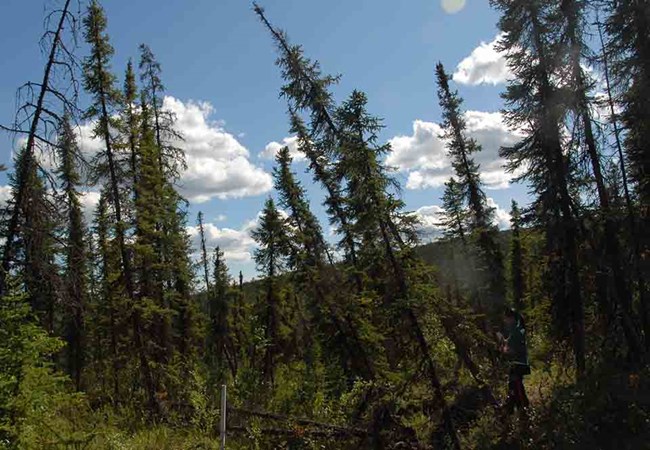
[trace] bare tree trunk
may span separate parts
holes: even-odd
[[[650,350],[650,311],[647,305],[647,297],[645,280],[641,268],[641,255],[639,235],[637,229],[636,215],[629,190],[627,171],[620,135],[620,133],[610,81],[609,68],[609,61],[605,47],[604,37],[602,31],[602,25],[598,19],[597,25],[602,52],[603,72],[606,84],[607,99],[610,112],[619,163],[623,184],[629,230],[632,239],[635,277],[637,280],[641,310],[641,315],[642,323],[645,339],[645,344],[646,350]]]
[[[40,86],[40,91],[34,109],[33,116],[27,138],[25,153],[25,162],[20,169],[19,179],[26,180],[28,175],[33,169],[33,165],[36,164],[34,152],[35,142],[38,137],[38,129],[44,109],[44,103],[48,92],[59,94],[51,89],[51,76],[56,60],[57,51],[61,42],[61,38],[68,13],[71,0],[66,0],[61,12],[61,16],[53,36],[52,44]],[[6,291],[6,285],[7,277],[11,269],[11,264],[14,257],[14,242],[19,231],[19,221],[25,199],[25,185],[18,187],[14,205],[8,225],[0,270],[0,298]]]

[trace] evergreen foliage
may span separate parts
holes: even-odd
[[[498,230],[494,223],[494,208],[487,206],[487,199],[483,189],[479,174],[480,166],[474,161],[472,154],[481,151],[481,147],[475,139],[467,137],[465,120],[461,109],[462,101],[457,92],[452,92],[449,83],[450,78],[442,64],[438,63],[436,67],[436,73],[438,85],[438,94],[443,118],[442,127],[444,131],[441,137],[448,142],[447,147],[457,179],[446,186],[444,201],[449,201],[452,208],[450,212],[456,222],[453,228],[460,237],[464,240],[460,218],[458,200],[467,205],[468,230],[475,239],[482,266],[479,275],[487,281],[487,295],[489,308],[499,310],[505,299],[505,283],[503,257],[497,241]],[[461,197],[457,200],[453,199],[457,195]]]
[[[531,205],[512,203],[510,231],[499,231],[475,158],[482,147],[469,133],[461,98],[441,63],[435,67],[444,141],[453,171],[442,196],[441,238],[421,245],[417,217],[406,209],[399,185],[385,159],[392,149],[381,137],[383,122],[369,112],[367,95],[358,89],[339,101],[333,90],[340,77],[329,75],[270,22],[260,5],[253,8],[276,45],[289,124],[315,184],[321,188],[332,238],[312,210],[314,199],[298,177],[289,147],[278,150],[273,171],[275,192],[266,199],[251,235],[259,280],[231,276],[229,250],[200,211],[194,229],[187,227],[188,202],[179,194],[179,180],[186,167],[183,138],[166,102],[161,65],[148,45],[140,44],[138,68],[128,61],[121,89],[110,65],[113,57],[105,11],[97,0],[91,1],[81,21],[75,20],[65,0],[57,29],[46,31],[51,46],[40,98],[27,106],[33,114],[25,145],[16,153],[9,200],[2,214],[3,251],[0,284],[0,448],[211,448],[216,446],[220,385],[228,386],[228,448],[369,448],[484,449],[641,448],[648,438],[650,416],[647,351],[650,341],[650,311],[646,305],[647,239],[642,232],[647,221],[648,64],[648,2],[595,2],[572,0],[490,0],[500,16],[500,44],[512,76],[504,93],[504,118],[522,139],[500,150],[509,170],[529,189]],[[533,373],[525,379],[531,402],[528,410],[506,417],[498,406],[510,362],[499,351],[500,314],[506,302],[523,315]],[[64,55],[74,56],[65,43],[68,24],[82,24],[87,52],[80,65],[88,108],[79,116],[76,95],[67,97],[53,86]],[[90,122],[101,148],[89,162],[83,159],[76,126],[78,119]],[[610,119],[605,125],[596,120],[595,82],[604,75]],[[100,196],[90,225],[83,216],[84,190],[96,190]],[[603,45],[602,66],[585,69],[593,60],[590,36],[595,26]],[[593,6],[601,6],[605,24],[590,24]],[[46,146],[52,163],[45,165],[36,150]],[[57,137],[49,139],[44,123],[56,123]]]

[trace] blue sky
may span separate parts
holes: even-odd
[[[308,57],[319,60],[325,72],[343,75],[335,93],[339,101],[356,88],[367,92],[370,112],[385,119],[381,139],[393,142],[394,153],[387,157],[405,187],[402,194],[409,210],[418,211],[431,230],[442,190],[440,184],[449,174],[442,143],[436,137],[439,118],[433,67],[439,59],[455,75],[456,85],[465,99],[471,133],[485,145],[485,153],[477,157],[486,170],[484,177],[492,188],[486,192],[504,211],[498,210],[503,226],[511,198],[526,202],[525,188],[506,184],[495,154],[499,145],[517,138],[503,126],[497,113],[502,104],[499,96],[506,76],[502,58],[487,44],[495,40],[497,16],[485,0],[467,0],[463,8],[454,14],[446,12],[439,0],[411,0],[405,3],[386,0],[262,0],[270,21],[288,32],[292,42],[302,44]],[[151,47],[163,67],[163,80],[170,98],[165,103],[179,115],[180,131],[186,132],[190,172],[181,180],[183,193],[192,201],[189,223],[193,226],[197,210],[202,210],[210,224],[209,243],[225,248],[233,271],[244,270],[246,277],[254,276],[254,264],[248,258],[253,245],[247,235],[266,197],[271,193],[269,181],[273,161],[260,153],[270,154],[277,145],[269,145],[289,137],[285,102],[277,96],[282,82],[274,63],[276,56],[271,40],[245,0],[192,0],[178,1],[130,0],[104,0],[111,40],[116,52],[112,67],[120,78],[129,57],[137,60],[137,47],[142,41]],[[41,0],[4,0],[0,6],[0,90],[0,122],[10,124],[15,110],[15,88],[26,81],[41,78],[43,60],[38,45],[44,8]],[[322,212],[320,192],[299,160],[295,167],[311,195],[313,206],[328,233],[327,221]],[[10,164],[13,143],[9,136],[0,136],[0,162]],[[88,51],[83,43],[77,51],[82,57]],[[463,0],[443,0],[447,6]]]

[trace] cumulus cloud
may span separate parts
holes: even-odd
[[[436,123],[415,120],[413,124],[413,133],[409,136],[397,136],[389,140],[392,150],[386,159],[387,164],[400,171],[408,174],[406,189],[419,189],[441,187],[449,178],[453,172],[444,142],[440,137],[443,129]],[[498,113],[475,111],[466,111],[467,136],[477,140],[482,146],[482,151],[473,155],[476,162],[480,164],[482,180],[488,189],[502,189],[508,187],[511,175],[506,173],[503,167],[504,161],[498,154],[499,147],[506,145],[512,145],[520,139],[518,133],[512,131],[504,124],[502,115]]]
[[[438,137],[442,132],[441,127],[435,123],[418,120],[413,121],[413,134],[410,136],[396,136],[389,141],[392,149],[386,160],[387,164],[400,170],[425,169],[441,169],[449,164],[445,161],[446,153],[442,140]]]
[[[511,75],[504,53],[500,52],[496,49],[496,45],[502,36],[500,33],[490,43],[482,42],[471,53],[458,64],[456,70],[453,75],[453,80],[461,84],[471,85],[488,84],[495,85],[503,83],[509,79]]]
[[[224,252],[224,257],[228,260],[238,262],[247,262],[251,261],[256,244],[251,235],[251,231],[257,226],[258,218],[246,222],[240,229],[235,229],[226,227],[220,228],[213,223],[204,223],[204,230],[207,250],[210,255],[217,246]],[[193,247],[197,252],[200,247],[200,236],[198,226],[188,226],[187,230],[192,240]]]
[[[430,241],[435,240],[441,237],[445,227],[441,223],[445,217],[445,210],[440,206],[434,205],[420,207],[412,213],[418,221],[417,230],[420,237],[425,241]],[[510,221],[511,217],[509,213],[498,205],[492,197],[487,197],[487,205],[494,209],[494,224],[500,229],[506,229],[510,227]]]
[[[496,226],[500,229],[506,229],[510,227],[510,223],[511,217],[508,211],[500,207],[493,198],[487,197],[487,205],[492,208],[494,208],[494,222]]]
[[[299,151],[298,146],[298,140],[297,136],[284,137],[281,142],[272,141],[266,145],[264,150],[258,154],[260,158],[269,159],[274,159],[279,151],[285,146],[289,148],[289,152],[294,161],[301,161],[305,159],[305,155]]]
[[[215,197],[222,199],[257,195],[270,191],[272,187],[272,178],[267,172],[251,163],[248,150],[238,142],[233,135],[225,131],[220,124],[208,120],[214,109],[208,102],[183,102],[172,97],[165,97],[163,106],[175,114],[177,119],[176,127],[186,140],[177,144],[185,150],[188,168],[182,175],[180,186],[181,192],[191,200],[200,203]]]
[[[261,217],[263,212],[259,211],[255,217],[245,222],[240,229],[236,229],[225,227],[220,228],[215,224],[210,222],[204,223],[204,230],[206,241],[206,249],[210,254],[218,245],[223,252],[226,259],[237,262],[250,262],[257,244],[250,234],[260,225]],[[197,257],[200,246],[200,240],[199,227],[198,226],[188,226],[187,230],[192,240],[193,247]],[[278,211],[281,217],[288,218],[286,211],[279,209]],[[217,216],[216,220],[219,221],[222,216]]]
[[[443,228],[440,223],[444,216],[444,209],[437,205],[433,205],[429,206],[424,206],[417,209],[414,213],[415,216],[418,221],[417,231],[421,238],[426,241],[435,239],[441,236]]]
[[[11,186],[7,185],[3,185],[1,186],[0,187],[0,207],[4,207],[7,203],[10,198],[11,194]]]
[[[173,113],[176,118],[175,128],[185,139],[174,144],[185,151],[187,170],[182,173],[179,182],[179,191],[192,202],[200,203],[215,198],[223,199],[259,195],[272,190],[272,179],[269,173],[250,162],[250,153],[237,139],[223,128],[223,124],[210,119],[214,109],[210,103],[189,101],[185,102],[167,95],[163,102],[163,108]],[[93,123],[84,123],[79,128],[79,141],[83,154],[89,159],[103,149],[102,141],[92,137]]]

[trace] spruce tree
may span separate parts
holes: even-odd
[[[357,250],[350,223],[345,211],[345,200],[342,188],[336,177],[334,168],[323,150],[313,143],[310,133],[302,119],[295,110],[290,108],[291,131],[297,134],[298,147],[305,155],[309,161],[309,168],[313,172],[315,181],[320,182],[326,192],[325,204],[331,223],[339,232],[342,236],[339,246],[343,251],[347,263],[351,265],[354,272],[353,277],[358,291],[362,290],[361,279],[358,272]]]
[[[107,348],[108,356],[103,360],[95,361],[99,371],[110,380],[113,401],[118,402],[121,398],[122,372],[123,374],[125,341],[124,337],[126,321],[129,313],[126,308],[125,300],[126,294],[123,285],[120,281],[121,275],[121,261],[119,252],[116,247],[112,233],[114,218],[110,209],[109,194],[104,189],[100,194],[99,201],[95,212],[93,232],[97,240],[97,252],[100,287],[99,299],[95,300],[94,310],[96,323],[94,329],[96,336],[94,341]]]
[[[54,10],[47,16],[46,29],[41,39],[41,44],[47,48],[47,57],[40,83],[27,82],[18,90],[18,98],[22,100],[24,95],[24,103],[18,110],[14,126],[10,128],[0,125],[1,129],[24,136],[26,140],[20,165],[16,165],[17,170],[14,181],[27,182],[32,179],[32,173],[38,170],[37,150],[52,151],[55,147],[50,136],[50,130],[57,127],[63,116],[51,108],[48,103],[62,104],[65,111],[75,111],[77,91],[76,74],[77,63],[74,55],[71,51],[70,42],[66,42],[66,36],[75,39],[78,26],[78,20],[71,7],[74,3],[70,0],[65,0],[60,8]],[[13,186],[13,199],[8,208],[8,218],[5,225],[3,250],[0,266],[0,296],[4,293],[6,277],[10,275],[18,249],[16,241],[22,231],[21,224],[29,220],[24,217],[34,200],[30,196],[33,186],[17,184]],[[54,28],[50,29],[49,24],[55,24]],[[28,129],[22,128],[26,124]]]
[[[300,253],[290,265],[294,270],[303,267],[321,266],[327,251],[320,224],[309,208],[309,204],[305,197],[305,191],[296,179],[291,169],[291,158],[288,147],[284,147],[278,153],[276,157],[277,166],[274,170],[275,187],[279,196],[279,204],[289,212],[289,221],[296,231],[294,244],[301,248]]]
[[[377,134],[381,128],[380,120],[368,114],[366,109],[367,97],[363,92],[354,91],[346,102],[337,109],[335,116],[340,138],[337,150],[338,160],[336,169],[338,178],[345,183],[348,209],[346,214],[353,219],[352,231],[362,253],[375,257],[379,254],[388,258],[399,285],[406,283],[397,252],[408,249],[408,244],[416,241],[412,217],[403,213],[403,202],[397,198],[393,192],[397,185],[387,174],[387,170],[381,162],[381,158],[390,150],[389,144],[379,145]]]
[[[134,190],[138,183],[138,170],[139,166],[138,155],[138,151],[140,131],[140,112],[137,105],[138,99],[138,91],[132,61],[128,60],[124,83],[120,108],[121,121],[120,126],[125,137],[125,142],[124,144],[129,155],[129,168],[131,175],[131,181],[134,192],[134,201],[137,201],[137,194]]]
[[[210,374],[210,386],[220,386],[225,380],[227,356],[229,304],[229,292],[230,278],[228,272],[228,268],[225,262],[223,251],[217,246],[214,251],[213,258],[213,267],[212,278],[214,287],[213,291],[209,297],[209,302],[208,306],[210,323],[207,338],[206,353]]]
[[[609,112],[609,122],[613,130],[613,134],[616,150],[623,188],[630,227],[631,235],[634,235],[635,224],[634,220],[635,213],[629,186],[626,160],[623,148],[621,132],[617,110],[618,105],[614,95],[614,87],[612,82],[610,58],[606,45],[603,30],[603,25],[598,17],[597,27],[601,52],[599,61],[602,65],[602,74],[605,84],[605,88],[607,97],[606,101]]]
[[[561,23],[560,41],[564,48],[570,73],[568,91],[574,94],[570,96],[569,106],[575,117],[591,166],[591,174],[594,180],[604,224],[604,252],[606,260],[603,265],[606,272],[610,272],[614,288],[615,298],[610,302],[614,305],[620,305],[622,326],[632,355],[641,355],[642,345],[640,337],[633,322],[632,295],[624,268],[623,254],[617,234],[617,228],[603,172],[601,156],[596,140],[589,98],[591,83],[582,67],[583,61],[591,56],[584,36],[586,3],[579,0],[563,0],[560,4],[558,15]]]
[[[196,342],[191,320],[195,306],[190,298],[191,284],[191,265],[188,257],[190,248],[188,235],[185,228],[186,214],[183,208],[186,202],[178,193],[174,185],[186,167],[184,151],[176,144],[183,139],[175,127],[175,117],[172,112],[164,109],[163,98],[165,89],[161,79],[161,67],[150,48],[143,43],[140,47],[140,78],[143,85],[143,94],[152,114],[152,124],[157,150],[157,164],[162,185],[161,195],[156,200],[161,207],[161,214],[158,218],[157,227],[162,232],[157,251],[159,263],[162,268],[162,279],[167,292],[161,299],[165,309],[176,312],[177,318],[175,325],[178,345],[181,355],[185,357]],[[166,324],[163,334],[163,346],[168,349],[166,353],[171,354],[171,332]]]
[[[444,235],[449,239],[459,239],[463,245],[467,245],[467,217],[468,213],[465,206],[465,201],[461,186],[453,176],[445,184],[445,188],[442,199],[444,216],[440,223],[444,228]]]
[[[264,319],[266,346],[263,365],[263,376],[265,381],[273,383],[274,378],[275,358],[279,351],[278,344],[279,310],[280,306],[279,285],[278,276],[285,270],[287,257],[290,253],[289,240],[285,230],[284,221],[272,198],[268,198],[263,209],[259,226],[252,232],[252,236],[259,246],[255,251],[254,257],[258,270],[264,274],[265,280],[265,310]]]
[[[163,97],[165,89],[161,79],[161,67],[150,48],[145,44],[141,44],[139,48],[140,52],[140,60],[139,65],[141,81],[143,85],[143,90],[152,111],[152,126],[154,130],[156,144],[159,149],[158,159],[163,176],[166,180],[175,181],[186,167],[183,150],[174,144],[183,138],[174,127],[175,118],[172,112],[163,108]]]
[[[368,346],[360,340],[350,313],[345,311],[350,302],[339,293],[328,292],[327,283],[338,282],[339,274],[337,270],[326,270],[326,259],[330,268],[333,264],[317,219],[310,210],[304,189],[296,178],[291,169],[291,158],[288,147],[283,147],[276,157],[277,166],[274,170],[275,185],[280,201],[280,205],[287,210],[289,214],[287,221],[291,229],[292,249],[288,264],[298,284],[310,300],[307,302],[313,322],[314,328],[319,330],[322,336],[334,336],[338,337],[325,347],[336,354],[352,379],[360,375],[365,379],[374,378],[374,365],[368,353]],[[373,328],[368,322],[361,325],[366,329]],[[325,274],[334,272],[334,279]]]
[[[609,14],[605,27],[609,38],[606,48],[611,70],[613,86],[620,94],[618,98],[622,111],[620,116],[624,132],[625,160],[621,160],[621,164],[627,163],[627,168],[623,166],[623,175],[629,170],[631,181],[635,182],[638,201],[638,221],[634,220],[631,206],[629,211],[634,249],[635,268],[638,287],[639,300],[646,342],[646,348],[650,348],[650,310],[645,279],[650,269],[646,255],[650,246],[650,240],[642,230],[647,229],[650,222],[650,163],[647,147],[650,137],[650,38],[647,31],[650,26],[650,6],[646,0],[635,1],[614,1],[606,3]]]
[[[114,52],[106,33],[107,21],[103,9],[96,0],[92,0],[84,21],[84,36],[91,49],[90,55],[85,58],[83,63],[84,87],[93,100],[83,117],[95,120],[94,136],[102,139],[104,147],[96,159],[99,175],[107,178],[110,188],[110,198],[115,214],[115,233],[121,261],[121,270],[127,295],[131,303],[131,316],[135,346],[140,363],[145,391],[150,408],[155,412],[162,412],[156,394],[156,388],[144,344],[141,311],[136,305],[137,301],[133,277],[132,263],[126,241],[126,226],[123,215],[121,187],[123,183],[125,170],[116,151],[113,133],[116,123],[113,115],[120,102],[120,93],[115,87],[115,77],[110,71],[110,59]]]
[[[153,310],[151,314],[158,339],[153,340],[156,358],[160,362],[167,362],[170,350],[169,346],[171,313],[162,299],[165,294],[165,287],[162,281],[162,274],[159,255],[159,244],[163,238],[159,225],[160,218],[163,213],[160,201],[163,189],[158,162],[158,154],[149,106],[145,101],[141,101],[140,108],[141,112],[140,127],[138,138],[139,144],[137,148],[138,174],[137,183],[134,188],[136,201],[135,207],[136,229],[135,227],[134,262],[138,275],[138,301],[142,309],[147,305],[151,305]]]
[[[612,68],[617,86],[622,92],[621,98],[623,109],[621,116],[623,124],[626,130],[625,143],[626,154],[632,179],[636,182],[641,208],[641,217],[647,220],[650,201],[650,159],[647,155],[647,144],[650,138],[650,37],[647,31],[650,26],[650,6],[646,0],[608,2],[609,16],[605,26],[609,36],[608,51],[612,59]]]
[[[203,218],[203,214],[200,210],[197,216],[197,223],[199,230],[201,257],[200,263],[203,269],[206,297],[209,301],[211,294],[211,290],[210,285],[208,265],[208,258],[207,254],[205,234]]]
[[[511,245],[510,266],[512,297],[513,303],[516,309],[522,311],[525,291],[523,257],[523,249],[521,231],[522,221],[521,212],[516,201],[513,200],[511,208]]]
[[[168,242],[166,247],[169,251],[170,272],[171,290],[170,304],[177,317],[176,326],[176,337],[178,350],[185,370],[190,368],[195,358],[198,342],[197,317],[197,303],[193,295],[193,266],[190,258],[191,250],[191,243],[187,228],[187,204],[169,182],[166,186],[165,198],[176,199],[168,204],[167,215],[170,219],[167,236]]]
[[[539,224],[544,228],[546,237],[546,251],[551,260],[546,278],[551,294],[557,328],[571,335],[578,377],[585,373],[585,336],[583,296],[580,283],[578,257],[578,222],[573,209],[577,201],[572,192],[570,183],[573,167],[570,154],[566,154],[562,142],[561,126],[565,118],[566,110],[556,74],[558,61],[551,56],[559,50],[548,35],[549,3],[541,0],[490,0],[502,15],[498,25],[503,33],[498,49],[504,51],[513,76],[503,96],[506,102],[505,119],[510,127],[523,129],[525,136],[514,146],[501,148],[500,155],[508,160],[506,168],[510,171],[523,170],[518,180],[527,182],[535,196],[532,207]]]
[[[281,95],[286,98],[289,105],[291,131],[297,135],[300,149],[307,157],[315,178],[325,189],[327,195],[325,201],[331,221],[342,236],[341,246],[348,262],[356,271],[357,261],[355,243],[350,233],[349,224],[344,209],[344,199],[341,192],[341,186],[336,181],[330,161],[334,155],[338,140],[338,130],[333,117],[335,106],[330,87],[338,81],[338,77],[323,74],[318,63],[311,61],[304,56],[302,48],[296,45],[290,45],[286,35],[272,26],[265,17],[263,9],[254,3],[254,10],[262,22],[270,32],[277,46],[280,56],[276,63],[281,69],[285,84],[281,89]],[[360,277],[356,273],[354,280],[359,291],[362,289]],[[309,121],[308,126],[299,114],[308,113]]]
[[[436,67],[436,72],[438,87],[438,95],[443,116],[442,127],[444,131],[441,137],[448,142],[447,147],[452,164],[458,180],[458,187],[467,205],[470,231],[476,238],[476,243],[483,268],[484,275],[488,281],[488,290],[487,294],[491,301],[492,308],[502,305],[505,299],[505,285],[503,256],[497,240],[498,236],[498,230],[494,223],[494,209],[487,205],[487,201],[480,178],[480,166],[474,161],[472,154],[481,151],[481,147],[476,140],[467,136],[466,123],[461,109],[462,101],[457,92],[451,90],[449,83],[449,77],[442,64],[438,63]]]
[[[78,189],[80,178],[77,170],[80,153],[74,132],[66,115],[61,126],[58,143],[58,149],[60,165],[58,171],[63,197],[63,203],[67,212],[65,231],[64,299],[66,323],[65,332],[67,343],[67,359],[68,371],[74,381],[77,390],[81,389],[81,375],[85,360],[86,347],[85,314],[87,307],[88,285],[88,269],[87,248],[85,236],[86,232]]]
[[[8,211],[22,210],[18,216],[21,220],[17,223],[14,250],[18,251],[12,259],[16,264],[15,268],[23,283],[32,310],[40,320],[41,325],[50,333],[55,333],[57,306],[59,302],[59,269],[56,263],[56,233],[57,219],[51,199],[48,195],[43,178],[39,173],[37,165],[33,162],[27,149],[22,149],[17,153],[15,161],[15,172],[10,178],[11,195],[8,204]],[[6,228],[12,227],[13,213]],[[24,203],[20,206],[21,198]],[[24,167],[29,166],[29,170]]]

